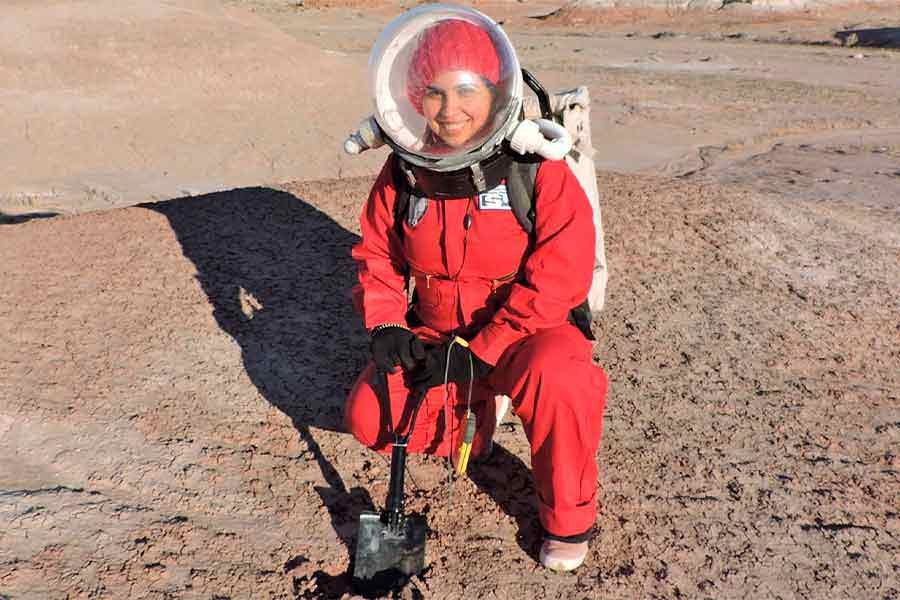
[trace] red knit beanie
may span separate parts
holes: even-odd
[[[426,88],[441,72],[458,70],[478,73],[494,84],[498,83],[500,75],[500,61],[493,42],[487,32],[472,23],[458,19],[449,19],[440,22],[423,32],[409,65],[407,76],[407,96],[414,107],[421,115],[422,111],[422,99]]]

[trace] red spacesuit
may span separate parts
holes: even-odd
[[[414,279],[417,296],[415,312],[424,325],[413,329],[424,341],[441,342],[455,335],[469,341],[472,354],[494,367],[487,377],[475,381],[472,402],[479,424],[472,451],[475,457],[486,448],[495,427],[495,394],[508,395],[529,439],[541,522],[550,536],[577,536],[591,529],[596,517],[597,461],[607,387],[605,372],[592,362],[591,343],[568,320],[569,310],[583,302],[591,282],[595,242],[591,208],[582,188],[564,161],[543,161],[535,178],[535,231],[529,237],[510,210],[504,186],[467,198],[415,203],[426,210],[404,220],[402,236],[394,228],[393,155],[376,181],[361,216],[362,239],[352,253],[359,266],[359,283],[354,290],[354,302],[369,330],[385,323],[404,323],[407,311],[406,272]],[[388,376],[393,424],[389,424],[373,387],[374,367],[371,363],[361,374],[348,397],[345,415],[347,429],[362,443],[378,451],[390,451],[389,429],[409,420],[409,395],[402,370]],[[445,389],[439,386],[428,390],[407,449],[445,456],[456,452],[459,445],[468,384],[450,384],[452,417],[445,423]]]

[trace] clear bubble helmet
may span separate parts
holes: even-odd
[[[392,149],[409,163],[435,171],[443,172],[460,169],[476,163],[493,154],[520,118],[523,88],[522,74],[516,54],[506,34],[493,20],[474,9],[446,4],[434,4],[417,7],[403,14],[387,25],[376,41],[369,59],[369,80],[375,119]]]

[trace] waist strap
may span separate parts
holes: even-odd
[[[426,287],[429,287],[430,282],[433,278],[442,281],[458,282],[475,281],[490,281],[492,288],[501,283],[513,280],[518,275],[518,271],[496,278],[480,277],[474,276],[470,277],[450,276],[439,274],[426,273],[412,269],[411,274],[417,278],[424,278],[426,281]]]

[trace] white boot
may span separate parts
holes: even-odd
[[[566,572],[574,570],[582,564],[586,556],[588,549],[588,541],[574,543],[558,541],[559,540],[546,539],[541,547],[539,559],[542,565],[551,570],[557,572]]]

